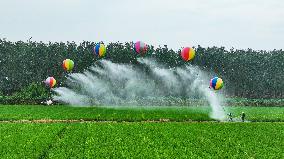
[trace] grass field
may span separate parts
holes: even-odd
[[[48,119],[73,119],[77,120],[84,119],[82,120],[111,121],[137,121],[154,120],[167,119],[170,121],[208,121],[213,120],[209,118],[210,107],[115,107],[108,108],[96,107],[79,107],[57,106],[43,106],[21,105],[16,106],[2,105],[0,108],[0,121],[7,120],[25,120]],[[284,121],[284,107],[228,107],[228,112],[232,112],[234,117],[238,118],[240,113],[243,111],[246,112],[247,120],[252,121]]]
[[[266,158],[284,158],[284,108],[278,107],[231,107],[227,109],[237,116],[243,111],[247,113],[247,119],[254,122],[212,122],[208,115],[210,109],[207,107],[171,107],[129,108],[125,107],[121,108],[98,108],[94,107],[84,108],[79,108],[64,106],[0,106],[0,149],[0,158],[93,158]],[[17,123],[12,123],[12,121],[23,120],[40,120],[42,119],[84,120],[93,122],[84,122],[69,123],[65,122],[57,123]],[[168,122],[149,122],[152,121],[161,121],[161,119],[169,119]],[[187,122],[189,121],[204,121],[202,122]],[[94,122],[95,121],[108,121],[106,122]]]
[[[279,158],[283,158],[284,138],[284,123],[177,123],[173,122],[167,123],[146,123],[134,122],[132,123],[75,123],[67,124],[63,123],[47,124],[30,124],[12,123],[0,124],[1,130],[1,153],[0,158],[99,158],[112,158],[116,157],[125,158],[202,158]]]
[[[46,119],[73,119],[77,120],[84,119],[82,120],[111,121],[136,121],[153,120],[168,119],[172,121],[184,121],[189,120],[200,121],[204,121],[211,120],[208,115],[209,110],[205,107],[201,108],[191,108],[169,107],[150,107],[146,108],[132,107],[133,108],[125,107],[110,108],[94,107],[79,107],[57,106],[0,106],[0,120],[19,120],[26,119],[24,120]]]

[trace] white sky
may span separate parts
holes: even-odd
[[[73,41],[77,42],[88,41],[120,42],[141,40],[149,44],[157,46],[167,44],[169,48],[176,50],[184,46],[195,46],[200,45],[204,47],[211,46],[224,46],[229,49],[231,47],[243,49],[249,48],[270,50],[273,49],[284,49],[284,0],[99,0],[0,0],[0,38],[5,38],[12,41],[27,41],[31,36],[33,41]]]

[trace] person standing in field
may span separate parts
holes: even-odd
[[[232,113],[229,113],[228,115],[229,121],[233,121]]]
[[[245,113],[243,111],[241,114],[241,121],[244,122],[245,118]]]

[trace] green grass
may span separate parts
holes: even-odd
[[[248,122],[244,123],[224,122],[175,122],[176,121],[206,121],[211,120],[208,115],[211,109],[207,107],[119,107],[114,108],[90,107],[46,106],[20,105],[16,106],[0,105],[0,120],[4,121],[11,120],[61,119],[77,119],[103,121],[121,121],[119,122],[61,123],[0,123],[0,158],[93,158],[192,158],[284,158],[284,123],[258,123]],[[247,115],[247,119],[251,121],[284,121],[284,108],[278,107],[228,107],[228,111],[233,113],[234,117],[238,117],[243,110]],[[161,119],[169,119],[174,122],[160,123],[144,122],[138,122],[136,121],[159,120]]]
[[[44,153],[45,149],[48,149],[50,143],[54,142],[55,139],[58,134],[65,126],[62,124],[45,125],[35,124],[5,124],[1,123],[0,126],[0,158],[36,158],[40,156]]]
[[[284,120],[284,107],[230,107],[229,106],[228,111],[233,113],[234,117],[239,117],[241,112],[245,112],[247,117],[246,116],[247,120],[252,121],[257,121],[261,122],[264,121],[279,122],[283,122]]]
[[[119,107],[115,108],[89,107],[80,107],[58,106],[34,106],[30,105],[14,106],[10,106],[2,105],[0,108],[0,120],[19,120],[52,119],[76,119],[104,121],[104,120],[113,121],[136,121],[153,120],[168,119],[172,121],[184,121],[188,120],[201,121],[213,120],[208,117],[209,110],[205,107],[193,107],[189,108],[175,107],[145,107],[141,108],[137,107],[131,107],[133,108],[125,107],[121,108]]]
[[[173,122],[169,123],[151,123],[135,122],[133,123],[76,123],[68,124],[64,123],[50,124],[34,124],[4,123],[0,124],[0,128],[1,132],[0,137],[1,141],[0,158],[99,158],[194,158],[283,158],[284,140],[284,123],[177,123]]]
[[[108,108],[96,107],[80,107],[58,106],[44,106],[22,105],[15,106],[5,105],[0,105],[0,120],[25,120],[48,119],[63,119],[88,120],[105,121],[103,120],[112,121],[138,121],[153,120],[168,119],[171,121],[205,121],[212,120],[209,116],[210,108],[206,107],[115,107]],[[234,117],[239,118],[240,113],[243,111],[246,113],[246,119],[250,121],[284,121],[284,107],[228,107],[228,112],[232,112]]]

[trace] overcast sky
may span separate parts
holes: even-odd
[[[166,44],[171,48],[176,50],[184,46],[222,46],[244,49],[248,48],[269,50],[274,49],[284,49],[284,0],[0,0],[0,38],[5,38],[12,41],[27,41],[31,36],[33,41],[69,41],[82,42],[83,40],[96,42],[103,41],[106,43],[120,41],[120,42],[141,40],[145,42],[156,46]]]

